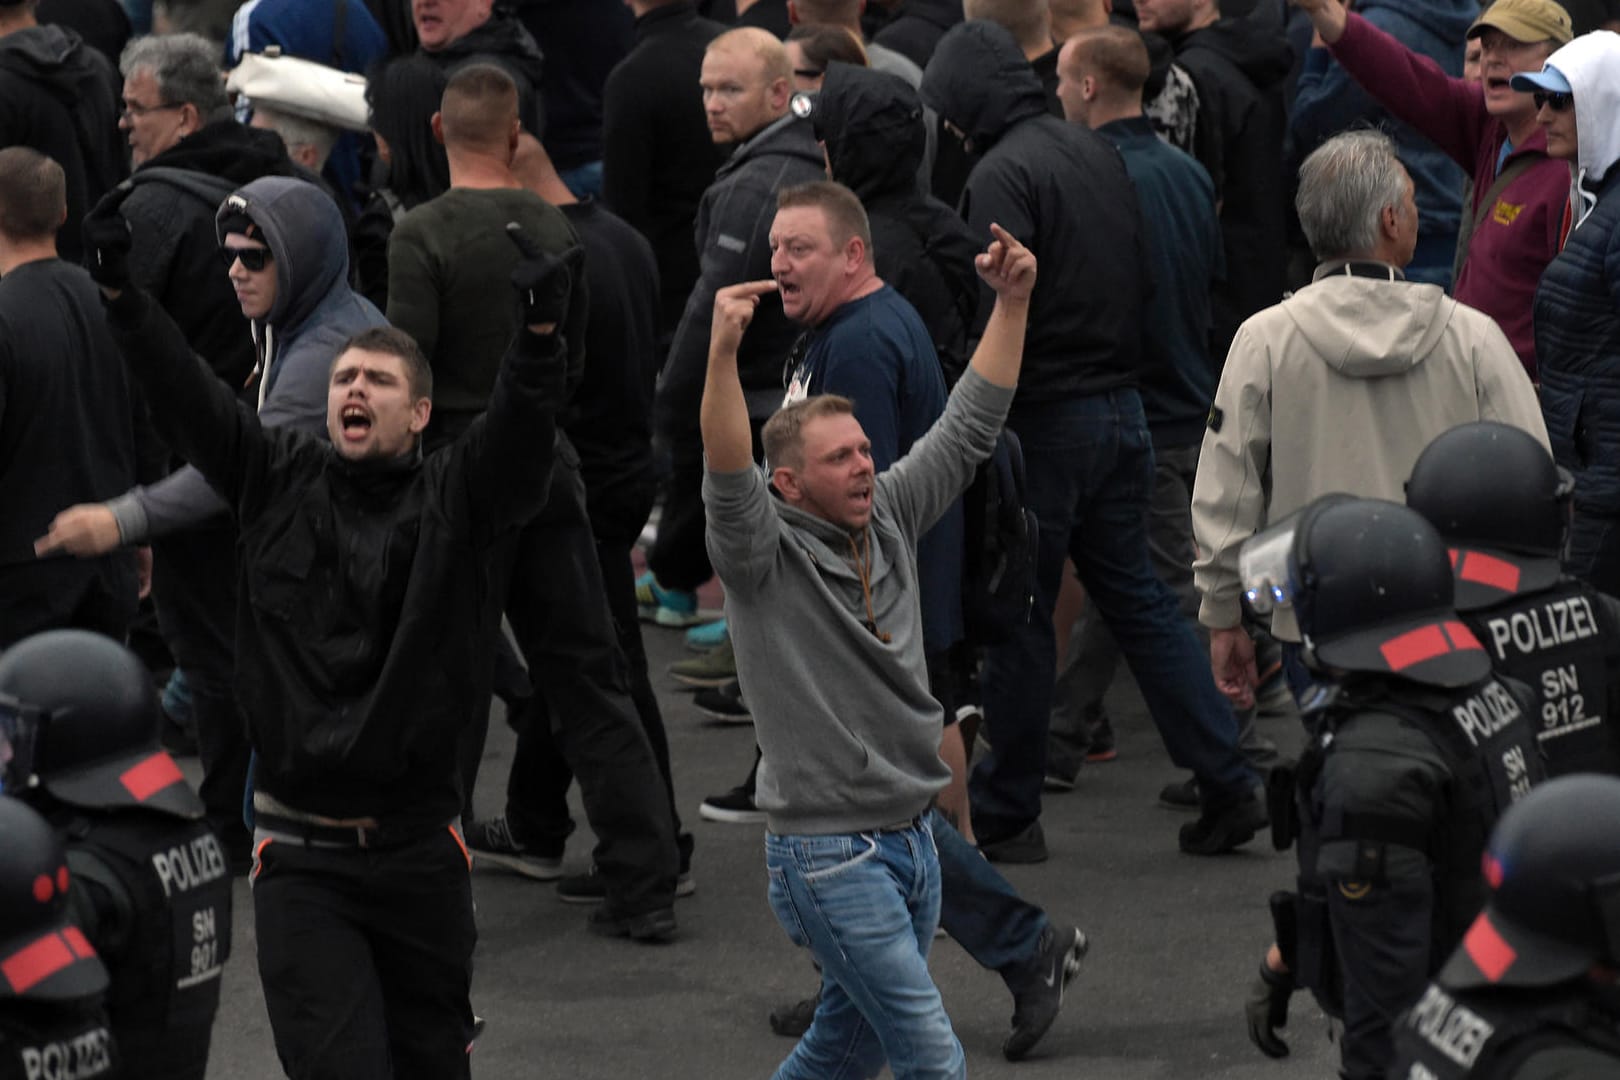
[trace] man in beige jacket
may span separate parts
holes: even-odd
[[[1319,265],[1308,287],[1245,321],[1233,342],[1208,420],[1192,498],[1195,535],[1200,555],[1194,566],[1202,623],[1210,628],[1212,669],[1222,691],[1239,708],[1252,704],[1256,675],[1253,646],[1241,623],[1238,549],[1254,533],[1325,493],[1337,492],[1402,501],[1403,485],[1420,451],[1437,435],[1458,424],[1491,419],[1523,428],[1546,444],[1547,436],[1535,392],[1505,335],[1490,317],[1448,298],[1438,286],[1407,282],[1401,270],[1412,257],[1419,226],[1411,179],[1386,135],[1357,130],[1328,140],[1302,163],[1296,208]],[[1273,617],[1271,632],[1285,643],[1300,640],[1291,612],[1281,608]],[[1297,688],[1304,669],[1290,663],[1290,680]]]

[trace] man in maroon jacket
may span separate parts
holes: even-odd
[[[1546,57],[1573,36],[1569,14],[1553,0],[1499,0],[1471,26],[1466,37],[1480,40],[1482,85],[1447,76],[1431,59],[1417,54],[1345,7],[1339,0],[1293,0],[1308,16],[1337,61],[1392,114],[1428,138],[1472,174],[1474,199],[1464,210],[1462,228],[1466,253],[1453,289],[1455,298],[1492,316],[1506,333],[1534,382],[1537,376],[1532,327],[1532,302],[1541,274],[1560,249],[1570,180],[1567,164],[1547,157],[1545,132],[1536,124],[1536,108],[1530,94],[1513,90],[1508,81],[1517,72],[1539,71]]]

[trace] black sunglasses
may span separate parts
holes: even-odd
[[[1572,93],[1537,91],[1531,95],[1538,110],[1545,106],[1556,112],[1562,112],[1568,109],[1573,103],[1573,97]]]
[[[239,249],[227,248],[220,248],[220,256],[228,270],[236,261],[240,260],[245,269],[251,272],[261,272],[274,257],[268,248]]]

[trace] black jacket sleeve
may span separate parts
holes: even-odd
[[[197,468],[230,505],[238,507],[250,474],[266,471],[273,443],[263,433],[255,414],[191,351],[183,334],[170,317],[141,290],[129,287],[107,305],[109,328],[143,393],[154,427],[168,445]]]
[[[520,330],[503,362],[487,409],[448,451],[452,456],[448,482],[459,485],[465,498],[473,544],[483,546],[533,518],[546,503],[557,437],[556,413],[564,392],[568,351],[565,335],[537,335]]]

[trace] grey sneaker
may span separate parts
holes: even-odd
[[[1021,985],[1013,989],[1014,1009],[1010,1031],[1001,1050],[1008,1061],[1018,1061],[1029,1053],[1052,1026],[1060,1010],[1065,988],[1078,972],[1089,948],[1089,941],[1082,931],[1074,927],[1061,931],[1049,924],[1043,931],[1039,940],[1037,958]]]
[[[471,823],[465,827],[465,841],[476,865],[487,864],[501,867],[537,881],[552,881],[562,877],[563,861],[560,853],[554,857],[544,855],[516,841],[505,816],[501,816]]]
[[[688,686],[702,688],[716,688],[723,687],[737,678],[736,664],[732,646],[729,641],[714,649],[692,658],[675,662],[668,666],[667,671],[676,681]]]

